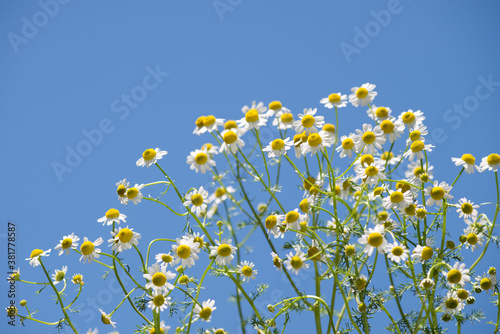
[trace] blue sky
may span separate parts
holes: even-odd
[[[120,207],[115,195],[115,182],[125,178],[138,183],[162,179],[156,170],[135,167],[135,162],[145,148],[159,147],[170,152],[161,164],[184,190],[209,183],[208,178],[190,171],[184,160],[190,151],[213,138],[192,136],[195,120],[199,115],[212,114],[222,118],[241,118],[240,108],[254,100],[268,102],[279,99],[296,114],[309,107],[317,108],[332,123],[335,115],[318,103],[321,98],[338,91],[348,94],[351,87],[367,82],[376,84],[378,93],[375,104],[390,106],[396,115],[409,108],[424,111],[429,132],[428,140],[437,145],[430,162],[437,167],[436,178],[451,183],[459,171],[450,160],[468,152],[479,158],[498,150],[498,108],[500,101],[499,45],[498,40],[500,5],[495,1],[484,1],[479,5],[464,1],[354,1],[344,2],[254,1],[232,0],[183,2],[179,1],[43,1],[5,2],[0,3],[2,43],[0,121],[1,152],[4,160],[0,167],[4,191],[0,193],[2,229],[0,235],[4,245],[7,220],[17,223],[17,261],[22,273],[36,280],[41,271],[29,267],[24,260],[33,248],[53,248],[62,237],[73,232],[80,236],[108,238],[109,232],[95,222],[109,207],[117,207],[129,216],[127,222],[149,240],[160,234],[175,237],[182,234],[183,221],[151,203]],[[106,281],[100,281],[101,267],[79,265],[77,255],[58,259],[54,252],[47,261],[52,269],[68,264],[72,273],[80,271],[88,278],[87,294],[82,300],[82,313],[74,316],[80,328],[98,327],[107,332],[95,319],[94,304],[110,311],[120,300],[120,294]],[[477,203],[494,201],[493,174],[464,175],[455,188],[457,199],[465,196]],[[218,309],[211,324],[237,333],[236,311],[225,300],[232,290],[214,281],[213,287],[204,291],[201,297],[216,299]],[[27,298],[43,319],[53,319],[57,313],[46,290],[35,299],[32,289],[18,284],[19,299]],[[363,108],[348,107],[340,112],[340,134],[347,134],[368,121]],[[118,314],[120,332],[127,333],[138,320],[125,305]],[[266,266],[263,260],[256,282],[280,282],[272,268]],[[56,330],[32,323],[13,331],[2,321],[1,330],[29,333],[35,330],[50,333]],[[257,250],[247,258],[269,253],[260,234],[249,240]],[[285,286],[274,295],[271,299],[290,293]],[[491,307],[484,293],[477,304]],[[457,237],[464,223],[456,217]],[[83,153],[80,159],[67,156],[78,150]],[[498,250],[491,247],[490,260],[499,255]],[[295,325],[312,324],[314,318],[305,316],[305,323]],[[488,215],[493,211],[491,205],[484,209]],[[2,269],[6,264],[6,256],[2,256]],[[493,263],[485,263],[478,273]],[[283,198],[296,200],[297,195]]]

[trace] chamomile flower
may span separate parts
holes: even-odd
[[[215,155],[219,153],[219,147],[214,145],[210,143],[206,143],[201,147],[201,151],[202,150],[211,155]]]
[[[427,127],[422,124],[418,124],[411,128],[410,129],[409,137],[406,142],[406,145],[412,145],[410,144],[416,141],[419,140],[422,142],[425,142],[425,138],[424,136],[428,134]]]
[[[404,212],[405,208],[413,203],[412,193],[408,191],[404,192],[403,192],[399,190],[389,190],[389,196],[385,197],[383,200],[383,204],[382,204],[386,210],[390,210],[392,208],[400,208],[398,209]]]
[[[481,172],[488,170],[491,170],[495,172],[500,168],[500,155],[495,153],[493,153],[485,157],[483,157],[481,161],[480,167]]]
[[[400,131],[398,127],[395,125],[393,121],[389,119],[384,119],[380,124],[380,128],[384,135],[387,135],[387,137],[390,143],[394,143],[397,139],[401,137],[402,131]]]
[[[365,123],[362,128],[362,130],[356,128],[356,133],[353,137],[354,142],[356,146],[356,151],[360,152],[362,149],[364,153],[376,154],[377,153],[376,149],[381,149],[386,140],[384,135],[379,126],[372,127],[372,125]]]
[[[71,280],[72,280],[73,285],[74,284],[83,285],[84,283],[83,279],[83,275],[82,275],[78,273],[77,273],[73,275]]]
[[[493,290],[497,283],[497,279],[496,275],[491,275],[488,273],[483,273],[483,275],[481,276],[477,276],[476,279],[476,285],[480,287],[483,291]]]
[[[117,189],[116,191],[118,196],[118,200],[119,200],[121,204],[127,204],[128,200],[128,199],[126,195],[127,189],[130,187],[130,183],[125,179],[122,180],[116,183]]]
[[[185,197],[186,201],[182,204],[187,207],[188,207],[192,206],[190,211],[192,211],[198,215],[201,211],[206,209],[208,204],[210,203],[208,193],[202,186],[198,189],[194,189]]]
[[[267,108],[262,101],[258,103],[254,100],[251,105],[252,106],[248,106],[246,105],[241,108],[243,114],[247,114],[248,112],[249,111],[253,109],[256,110],[259,114],[263,114],[267,115]]]
[[[392,120],[395,118],[391,115],[392,111],[389,107],[377,107],[376,105],[372,105],[367,111],[367,115],[372,119],[376,121]]]
[[[199,134],[206,133],[204,132],[208,132],[210,133],[214,131],[218,131],[218,126],[223,126],[225,119],[217,118],[212,115],[210,115],[203,118],[203,123],[202,127],[198,130]]]
[[[307,269],[309,266],[309,264],[305,262],[307,258],[305,254],[298,248],[294,250],[296,251],[294,256],[293,251],[286,255],[288,259],[284,261],[284,265],[286,266],[287,270],[291,271],[298,275],[300,269]]]
[[[210,246],[210,257],[216,257],[216,262],[220,265],[229,265],[234,258],[234,254],[238,248],[234,246],[233,247],[231,239],[224,239],[220,242],[215,239],[216,246]]]
[[[60,282],[65,278],[67,271],[67,266],[63,266],[61,270],[56,269],[54,274],[52,274],[52,279],[54,284],[58,284]]]
[[[299,120],[294,121],[293,125],[297,133],[301,133],[304,132],[308,135],[312,133],[317,133],[319,128],[321,128],[325,122],[323,116],[316,116],[317,109],[310,108],[308,109],[304,109],[304,112],[298,115],[299,116]]]
[[[480,218],[473,221],[469,219],[464,219],[465,223],[469,226],[466,228],[470,231],[476,231],[479,233],[484,232],[485,230],[490,224],[489,220],[484,216],[481,216]]]
[[[307,135],[303,134],[298,134],[294,135],[293,142],[294,140],[294,146],[296,158],[299,159],[301,158],[302,154],[301,146],[303,142],[307,141]]]
[[[118,209],[111,208],[104,214],[106,215],[102,217],[97,220],[99,223],[103,222],[103,226],[106,225],[112,225],[114,221],[115,222],[120,225],[120,221],[126,222],[127,215],[121,214]]]
[[[116,250],[119,253],[129,249],[134,245],[138,245],[138,240],[142,236],[138,233],[133,231],[133,229],[119,227],[121,228],[115,228],[115,230],[110,232],[113,237],[107,241],[112,244],[112,251]]]
[[[371,103],[377,94],[374,90],[376,85],[368,83],[364,83],[361,87],[355,87],[351,88],[352,94],[349,95],[349,101],[352,105],[356,107],[361,106],[366,106]]]
[[[466,153],[468,154],[463,154],[461,158],[452,158],[452,162],[454,162],[456,166],[463,166],[463,167],[468,174],[474,173],[474,169],[475,169],[481,173],[481,169],[476,165],[475,164],[475,158],[473,155]]]
[[[215,304],[215,300],[208,299],[207,301],[203,301],[201,306],[197,303],[194,309],[194,321],[198,320],[198,319],[202,321],[209,322],[211,321],[211,316],[214,310],[216,310]]]
[[[271,116],[275,116],[277,118],[284,114],[285,113],[290,113],[290,111],[288,108],[284,107],[280,101],[273,101],[268,104],[269,111],[268,109],[267,115]]]
[[[184,269],[187,265],[189,268],[195,264],[195,260],[199,260],[198,254],[200,251],[200,242],[194,242],[194,238],[186,237],[176,239],[176,244],[172,245],[172,251],[175,265],[181,261],[181,265]]]
[[[405,262],[408,258],[409,254],[409,250],[403,244],[399,244],[396,241],[392,244],[388,244],[387,247],[387,253],[390,260],[394,262],[401,263],[401,261]]]
[[[167,154],[167,151],[163,151],[158,148],[152,149],[151,147],[150,149],[146,149],[143,153],[141,158],[137,160],[136,165],[139,166],[143,167],[144,166],[148,167],[157,162],[157,160],[161,160],[163,156]]]
[[[300,147],[303,155],[305,155],[310,152],[312,156],[319,151],[325,151],[325,147],[330,147],[333,143],[335,139],[331,137],[323,134],[314,133],[310,133],[308,137],[306,142],[303,142]]]
[[[170,303],[171,297],[166,297],[167,291],[162,290],[160,289],[156,289],[158,290],[153,290],[152,296],[149,298],[151,298],[148,302],[148,307],[154,311],[159,312],[163,311],[170,306],[171,302]]]
[[[63,236],[63,240],[60,240],[59,244],[54,247],[55,250],[59,250],[58,256],[59,254],[59,256],[66,252],[66,255],[69,255],[71,249],[75,249],[78,245],[78,243],[77,242],[81,239],[72,233],[71,235]]]
[[[456,285],[464,286],[466,282],[470,282],[469,269],[464,268],[466,267],[465,263],[463,263],[455,262],[452,269],[451,269],[447,272],[443,271],[442,274],[446,277],[447,281],[447,284],[452,287]]]
[[[425,244],[425,246],[417,245],[415,249],[414,249],[412,253],[411,258],[417,260],[415,261],[423,262],[429,260],[433,257],[434,253],[434,251],[432,247],[433,243],[432,239],[428,238],[427,237]]]
[[[340,108],[345,107],[347,104],[347,96],[346,94],[342,95],[339,91],[339,93],[333,93],[331,94],[327,97],[321,99],[319,103],[324,104],[324,107],[331,109],[335,107]]]
[[[176,274],[170,271],[166,271],[166,267],[161,268],[159,264],[155,263],[150,267],[148,269],[148,273],[143,275],[149,282],[145,286],[146,289],[151,289],[154,291],[167,291],[172,289],[175,287],[167,281],[176,278]]]
[[[264,152],[268,152],[268,157],[271,158],[278,157],[286,153],[293,145],[293,140],[292,140],[288,137],[284,140],[279,138],[272,141],[263,150]]]
[[[221,136],[224,142],[223,143],[220,148],[220,152],[224,152],[222,151],[228,152],[235,153],[239,150],[237,149],[244,147],[245,145],[244,140],[240,139],[240,135],[236,132],[232,130],[226,130],[221,133]]]
[[[419,125],[425,120],[425,116],[423,116],[423,112],[419,110],[415,111],[415,112],[411,109],[407,110],[409,111],[402,112],[398,117],[398,121],[397,119],[396,124],[400,129],[402,132],[405,128],[409,129]]]
[[[278,221],[283,222],[285,225],[287,230],[290,228],[297,229],[295,230],[300,230],[300,223],[303,221],[307,221],[308,219],[308,215],[298,213],[298,208],[297,208],[292,211],[290,211],[283,215],[278,215],[277,217]]]
[[[444,299],[444,300],[440,305],[440,309],[446,314],[453,315],[460,312],[464,307],[465,305],[457,295],[457,291],[449,291]]]
[[[436,206],[441,207],[443,198],[448,200],[454,197],[449,193],[452,188],[445,182],[438,183],[438,181],[434,181],[433,186],[428,186],[425,190],[425,194],[428,198],[426,202],[426,206],[431,206],[435,204]]]
[[[200,172],[204,175],[208,169],[209,172],[212,168],[212,167],[216,165],[215,161],[211,158],[207,151],[198,149],[191,152],[187,159],[186,163],[190,165],[190,169],[196,171],[196,173]]]
[[[40,263],[39,258],[42,256],[49,256],[51,249],[49,249],[46,251],[44,251],[40,249],[34,249],[31,253],[29,258],[26,258],[27,261],[29,261],[29,264],[34,267],[35,267],[41,264]]]
[[[292,129],[293,127],[294,117],[293,119],[293,114],[292,114],[288,112],[284,112],[286,113],[282,113],[279,117],[276,117],[273,121],[272,125],[277,127],[280,130]]]
[[[385,179],[385,174],[383,173],[384,169],[384,163],[380,162],[375,162],[371,164],[365,163],[363,165],[359,165],[356,167],[357,177],[363,180],[366,185],[376,185],[380,180]]]
[[[101,249],[95,247],[100,245],[103,243],[103,239],[100,237],[93,242],[89,241],[86,236],[85,238],[84,236],[84,242],[81,244],[80,249],[82,255],[79,260],[81,261],[83,258],[83,262],[84,264],[87,260],[90,264],[94,258],[99,258],[100,256]]]
[[[311,244],[307,251],[307,258],[308,258],[313,261],[320,261],[325,262],[327,257],[330,257],[330,254],[324,253],[321,252],[321,248],[317,240],[313,239],[312,240]]]
[[[256,278],[257,270],[254,269],[254,263],[252,263],[248,261],[242,261],[240,265],[237,266],[237,269],[240,274],[242,274],[243,281],[247,280],[245,281],[248,283],[250,279],[254,279]]]
[[[266,125],[268,119],[268,115],[266,113],[262,113],[262,114],[256,109],[249,109],[245,114],[245,116],[241,119],[237,121],[239,127],[245,129],[245,131],[247,131],[251,129],[254,129],[259,130],[260,127]]]
[[[130,187],[128,190],[127,188],[126,197],[135,204],[137,204],[142,201],[143,195],[140,191],[144,188],[144,184],[135,184],[134,187]]]
[[[270,254],[272,257],[274,267],[279,271],[282,270],[282,260],[276,253],[272,252]]]
[[[269,215],[265,220],[265,225],[267,229],[267,232],[274,235],[274,238],[277,238],[282,237],[283,239],[284,234],[282,231],[282,225],[281,221],[278,220],[277,216],[273,214],[274,215]]]
[[[410,183],[415,184],[419,184],[422,182],[421,179],[422,174],[426,173],[430,181],[434,178],[433,173],[434,166],[430,165],[428,166],[427,171],[423,170],[420,161],[413,161],[408,164],[407,169],[405,172],[405,178],[409,180]]]
[[[165,253],[160,253],[155,255],[155,259],[160,266],[166,268],[170,265],[173,267],[175,265],[172,255]]]
[[[193,134],[200,135],[202,134],[201,129],[202,131],[204,118],[207,116],[199,116],[195,121],[195,126],[196,124],[194,131],[193,129]]]
[[[466,236],[466,241],[465,245],[468,250],[470,248],[472,252],[478,247],[483,245],[484,240],[484,236],[483,233],[476,233],[471,227],[464,229],[464,232]]]
[[[336,130],[335,125],[329,123],[325,123],[323,126],[322,130],[320,131],[320,135],[329,136],[334,140],[335,140],[335,138]]]
[[[456,212],[459,213],[459,218],[470,219],[476,220],[478,213],[477,209],[479,208],[479,205],[474,205],[474,203],[464,197],[460,199],[458,203],[459,207]]]
[[[385,236],[385,231],[383,225],[376,225],[375,228],[368,228],[362,237],[358,239],[358,243],[365,246],[364,253],[367,253],[368,256],[371,256],[375,248],[380,253],[386,253],[387,241],[384,236]]]
[[[409,148],[403,155],[404,158],[408,158],[410,162],[411,160],[412,162],[415,157],[419,160],[421,160],[425,158],[423,151],[431,152],[434,147],[434,145],[430,144],[425,144],[420,140],[416,140],[411,144]]]
[[[219,204],[231,197],[229,195],[234,193],[236,190],[235,188],[231,186],[226,186],[228,187],[220,187],[216,189],[214,193],[209,196],[209,201],[214,203],[218,205]]]
[[[353,139],[354,135],[355,134],[351,133],[347,136],[341,136],[340,140],[341,144],[341,145],[336,148],[336,152],[340,152],[340,158],[346,157],[352,158],[352,154],[355,153],[355,144]]]
[[[401,159],[401,155],[393,155],[395,154],[391,151],[385,151],[387,152],[383,152],[380,157],[380,160],[384,162],[387,162],[388,165],[397,165]]]
[[[117,328],[116,327],[116,322],[111,321],[111,316],[105,313],[103,310],[99,309],[99,310],[101,314],[101,320],[103,324],[108,325],[112,325],[113,329]]]

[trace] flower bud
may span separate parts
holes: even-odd
[[[366,311],[367,307],[365,303],[363,302],[361,303],[359,303],[358,306],[358,310],[363,313]]]
[[[449,249],[454,249],[455,247],[455,243],[453,241],[449,240],[447,241],[446,242],[446,247]]]
[[[459,238],[459,240],[462,244],[466,242],[467,240],[467,236],[465,235],[461,235]]]
[[[449,322],[452,318],[453,317],[449,314],[442,314],[444,315],[440,318],[445,322]]]
[[[466,301],[467,304],[470,305],[474,304],[475,302],[475,298],[473,296],[469,296]]]
[[[491,275],[496,275],[496,268],[494,267],[490,267],[488,271],[488,274]]]
[[[268,311],[272,313],[274,313],[275,309],[276,308],[272,305],[270,303],[267,307]]]
[[[219,228],[221,228],[223,226],[223,222],[221,221],[217,221],[217,223],[216,223]]]
[[[25,307],[27,303],[27,301],[23,299],[23,300],[20,301],[20,306]]]

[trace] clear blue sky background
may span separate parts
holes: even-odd
[[[218,1],[219,13],[211,1],[73,1],[46,8],[52,15],[40,14],[44,3],[55,2],[43,1],[3,1],[0,5],[1,64],[0,135],[2,163],[0,167],[3,190],[0,194],[1,212],[2,276],[6,275],[6,225],[9,220],[17,223],[17,261],[24,278],[40,280],[40,268],[32,269],[24,260],[34,248],[52,249],[63,236],[74,232],[81,237],[109,239],[109,232],[95,221],[113,206],[128,215],[127,223],[143,235],[140,246],[144,251],[147,241],[159,236],[180,237],[183,221],[150,202],[123,207],[116,200],[114,183],[126,177],[132,182],[149,182],[162,178],[155,169],[136,168],[135,162],[145,148],[160,147],[170,152],[161,164],[184,190],[207,183],[209,179],[191,171],[185,163],[187,153],[213,138],[192,136],[195,118],[204,113],[224,118],[240,118],[242,106],[254,100],[265,101],[280,100],[296,114],[306,107],[318,107],[327,120],[333,122],[333,114],[318,103],[321,98],[338,91],[349,94],[350,88],[366,82],[376,83],[379,94],[374,104],[390,106],[396,115],[409,108],[424,111],[430,132],[428,139],[438,145],[430,160],[437,170],[435,178],[451,183],[458,172],[450,159],[468,152],[479,158],[498,150],[498,108],[500,104],[499,31],[500,6],[497,1],[399,1]],[[122,298],[110,281],[99,281],[102,270],[97,264],[79,266],[77,254],[58,258],[53,250],[46,266],[56,269],[67,263],[70,273],[83,272],[87,282],[80,304],[82,312],[72,317],[80,330],[99,327],[102,334],[111,330],[100,324],[93,304],[110,312]],[[243,257],[257,262],[259,276],[249,287],[260,282],[272,282],[274,286],[264,298],[271,301],[291,293],[272,268],[268,256],[269,250],[259,234],[249,241],[257,250]],[[217,308],[209,327],[223,327],[232,333],[238,332],[237,310],[225,300],[234,289],[210,279],[201,299],[216,299]],[[493,173],[464,175],[454,190],[455,199],[466,196],[477,203],[495,200]],[[71,170],[58,177],[53,168],[54,162],[66,164],[67,148],[75,150],[86,138],[83,132],[98,128],[104,124],[108,131]],[[47,290],[35,299],[32,288],[19,284],[17,301],[28,299],[30,308],[40,309],[39,318],[57,322],[59,314]],[[129,107],[120,100],[124,94],[139,93],[149,67],[167,73],[141,102]],[[342,108],[340,134],[347,134],[368,121],[364,108]],[[120,333],[130,333],[139,320],[126,304],[115,314]],[[33,323],[12,330],[3,318],[0,329],[9,333],[56,333],[55,329]],[[313,317],[292,315],[293,334],[313,327]],[[485,293],[479,295],[476,307],[485,309],[490,321],[496,315]],[[491,247],[490,256],[476,271],[481,273],[498,260],[499,250]],[[450,225],[456,224],[455,239],[464,227],[463,221],[455,216]],[[1,281],[2,304],[8,304],[7,286]],[[294,206],[301,193],[282,196]],[[374,328],[387,324],[386,318],[379,313]],[[312,285],[312,277],[300,279],[301,289]],[[492,327],[484,321],[475,328],[490,332]],[[453,111],[453,106],[466,103],[463,114]],[[478,90],[478,85],[488,80],[496,83]],[[136,254],[127,254],[131,264],[136,264]],[[390,18],[374,14],[392,10]],[[492,213],[492,205],[484,208],[486,214]],[[369,32],[363,40],[358,30]],[[74,287],[69,285],[67,291],[72,297]],[[35,20],[40,27],[29,30]]]

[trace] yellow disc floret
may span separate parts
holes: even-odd
[[[206,163],[208,159],[207,153],[201,152],[195,156],[195,160],[198,165],[202,165]]]
[[[154,159],[156,156],[156,151],[153,149],[146,149],[143,153],[142,155],[144,160],[147,161]]]
[[[130,241],[131,240],[133,236],[133,232],[129,229],[127,228],[123,228],[118,232],[117,236],[122,243],[126,243]]]
[[[328,97],[329,102],[333,104],[336,103],[340,102],[341,100],[341,96],[339,94],[333,93],[334,94],[330,94]]]
[[[356,95],[358,99],[363,99],[367,97],[369,92],[368,91],[366,88],[362,87],[361,87],[356,90]]]
[[[280,150],[284,148],[285,144],[283,140],[278,138],[278,139],[273,140],[271,143],[271,148],[274,150]]]
[[[231,247],[227,244],[222,244],[218,247],[217,251],[219,256],[224,257],[226,257],[230,255],[231,253]]]
[[[370,246],[377,247],[381,246],[383,242],[383,237],[380,233],[376,232],[373,232],[368,235],[367,241]]]
[[[232,131],[228,131],[224,134],[223,139],[226,144],[230,144],[234,143],[237,139],[237,134]]]
[[[258,121],[259,119],[259,112],[255,109],[250,109],[245,115],[245,119],[248,123],[252,123]]]
[[[87,256],[93,253],[93,252],[95,248],[94,244],[90,241],[84,241],[80,247],[80,249],[83,255]]]

